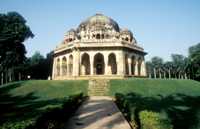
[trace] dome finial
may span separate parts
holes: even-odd
[[[104,15],[102,13],[98,12],[94,15]]]

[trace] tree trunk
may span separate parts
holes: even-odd
[[[181,75],[181,79],[184,79],[184,77],[182,73]]]
[[[10,68],[8,71],[8,77],[10,83],[12,80],[12,73]]]
[[[188,74],[184,73],[184,78],[187,79],[188,79],[187,75]]]
[[[18,78],[19,76],[19,82],[21,79],[21,73],[19,71]]]
[[[181,78],[181,72],[179,72],[178,77],[180,80]]]
[[[168,70],[168,72],[169,76],[168,74],[169,79],[171,79],[171,72],[169,68]]]
[[[15,70],[13,68],[12,73],[12,81],[15,81]]]
[[[149,72],[149,78],[151,78],[151,72]]]
[[[166,79],[166,72],[164,70],[164,79]]]
[[[158,78],[156,76],[156,69],[154,67],[153,71],[154,69],[154,78]]]
[[[162,78],[161,74],[161,70],[159,68],[159,78],[161,79]]]
[[[7,77],[8,79],[8,71],[9,70],[5,69],[5,81],[4,81],[6,85],[8,81]]]
[[[1,85],[3,85],[4,81],[4,76],[2,75],[4,75],[2,71],[1,76]]]

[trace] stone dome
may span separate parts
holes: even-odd
[[[102,14],[95,14],[95,15],[90,17],[81,23],[78,27],[77,31],[83,30],[87,30],[90,29],[88,30],[94,29],[99,30],[110,29],[115,31],[118,32],[120,31],[119,27],[117,23],[117,22],[110,18]]]
[[[123,29],[122,30],[121,28],[120,33],[123,34],[133,35],[133,34],[129,29],[125,28]]]

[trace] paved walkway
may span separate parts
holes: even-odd
[[[72,117],[66,125],[66,128],[64,129],[131,129],[130,125],[128,123],[125,119],[122,114],[117,107],[110,97],[94,96],[93,96],[82,104],[83,105],[79,108],[74,117]]]

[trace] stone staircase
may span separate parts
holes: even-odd
[[[92,79],[90,80],[89,80],[88,95],[91,96],[106,96],[108,94],[109,88],[109,80],[107,79]]]

